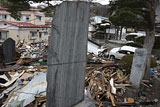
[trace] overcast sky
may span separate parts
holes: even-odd
[[[97,2],[102,4],[103,5],[109,4],[109,0],[93,0],[93,2]],[[37,7],[39,5],[46,5],[43,3],[30,3],[31,6]],[[54,5],[57,4],[61,3],[61,1],[51,1],[50,3]]]
[[[94,2],[97,2],[102,4],[103,5],[109,4],[109,0],[94,0]]]

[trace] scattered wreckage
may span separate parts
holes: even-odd
[[[42,42],[40,43],[33,43],[29,44],[22,42],[16,46],[17,56],[19,56],[16,61],[11,62],[3,64],[3,68],[1,65],[0,72],[0,87],[1,91],[0,98],[0,106],[3,107],[22,107],[30,105],[30,106],[33,105],[38,107],[39,103],[41,106],[45,106],[46,102],[46,92],[47,84],[46,80],[47,64],[47,44]]]
[[[45,43],[34,43],[29,44],[25,43],[20,43],[16,46],[19,57],[15,62],[5,63],[3,68],[0,68],[0,90],[1,88],[0,95],[0,107],[22,107],[26,106],[31,107],[46,107],[46,92],[47,84],[46,80],[47,64],[47,51],[48,45]],[[133,87],[129,81],[129,74],[126,75],[119,67],[119,65],[113,61],[102,56],[97,56],[92,53],[88,53],[88,62],[86,67],[85,88],[85,96],[95,102],[95,107],[121,106],[126,106],[147,105],[151,105],[156,104],[158,100],[140,101],[132,97],[124,96],[127,89]],[[146,88],[150,87],[146,81],[143,81],[142,83]],[[155,77],[159,79],[160,75],[157,71]]]

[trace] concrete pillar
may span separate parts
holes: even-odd
[[[141,81],[143,78],[145,71],[146,65],[147,51],[146,49],[136,49],[133,59],[133,61],[131,71],[130,80],[133,86],[138,89],[140,87]]]
[[[90,12],[89,7],[89,3],[85,2],[75,2],[71,1],[69,2],[64,2],[59,6],[56,9],[55,14],[53,20],[52,27],[51,36],[49,44],[48,57],[48,63],[47,80],[48,84],[47,89],[47,107],[71,107],[83,100],[84,94],[84,88],[85,68],[86,64],[87,42],[88,33],[89,15]]]

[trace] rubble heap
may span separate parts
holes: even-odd
[[[47,44],[42,42],[40,43],[33,43],[29,44],[22,42],[16,46],[17,48],[17,60],[13,62],[7,63],[5,63],[3,68],[0,69],[0,87],[1,91],[0,98],[0,102],[2,102],[0,105],[3,107],[14,107],[18,106],[22,107],[30,105],[30,106],[35,105],[35,107],[38,107],[39,103],[44,106],[46,101],[46,90],[47,84],[46,80],[47,64]]]
[[[18,106],[23,107],[25,106],[30,107],[46,107],[46,92],[47,84],[46,80],[47,64],[47,51],[48,45],[45,43],[33,43],[29,44],[22,42],[16,46],[18,55],[17,60],[9,63],[5,63],[3,68],[0,68],[0,102],[0,106],[5,107],[14,107]],[[125,74],[114,61],[110,61],[110,60],[103,57],[99,57],[93,54],[88,53],[88,63],[86,68],[85,87],[85,96],[93,101],[97,107],[120,106],[126,106],[147,105],[147,104],[151,105],[155,104],[158,100],[149,101],[137,99],[133,97],[130,97],[125,95],[128,88],[133,88],[129,80],[129,74]],[[149,81],[142,80],[142,85],[145,87],[150,88],[150,84]],[[159,72],[154,72],[157,79],[159,79]]]
[[[88,71],[86,75],[85,82],[85,90],[88,97],[96,101],[96,105],[102,106],[103,107],[105,103],[109,103],[111,100],[112,105],[115,106],[118,102],[123,103],[121,102],[129,103],[133,103],[134,101],[134,99],[132,98],[124,98],[123,95],[125,92],[125,87],[130,87],[131,85],[129,81],[128,80],[129,75],[125,76],[121,70],[120,70],[116,64],[112,63],[108,64],[100,65],[97,67],[87,67]]]

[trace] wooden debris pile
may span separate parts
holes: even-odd
[[[100,63],[98,64],[109,63],[107,62],[111,60],[108,58],[106,58],[102,56],[96,56],[96,55],[92,53],[88,53],[87,56],[87,60],[88,58],[87,62],[90,63]],[[112,62],[113,62],[113,61],[112,60]]]
[[[46,106],[46,92],[47,84],[46,80],[47,64],[47,44],[43,43],[35,43],[27,44],[23,42],[22,42],[17,45],[17,53],[19,53],[19,56],[16,61],[12,62],[6,63],[1,64],[2,68],[0,68],[0,106],[5,107],[22,107],[26,106],[33,107],[42,107]],[[131,85],[129,81],[129,75],[124,75],[124,73],[120,70],[118,66],[115,62],[105,58],[96,56],[93,54],[88,54],[88,62],[86,71],[85,86],[85,95],[96,102],[96,106],[100,107],[117,106],[127,105],[128,106],[134,106],[137,104],[145,103],[146,104],[155,103],[153,102],[137,102],[136,103],[135,98],[125,97],[124,96],[127,87],[131,87]],[[147,86],[145,87],[150,88],[147,84],[147,82],[146,81],[142,81],[142,85]],[[159,73],[157,73],[157,79],[159,75]]]
[[[130,87],[131,85],[129,81],[128,80],[129,75],[124,75],[122,71],[120,70],[116,64],[113,63],[109,64],[104,64],[100,66],[100,65],[96,67],[91,67],[93,66],[87,67],[87,72],[85,80],[85,87],[86,95],[90,98],[94,99],[96,101],[96,105],[97,105],[100,107],[104,107],[104,105],[106,102],[112,104],[112,106],[116,106],[116,103],[123,103],[121,102],[128,103],[134,103],[134,99],[132,98],[124,98],[123,95],[125,91],[125,87]]]

